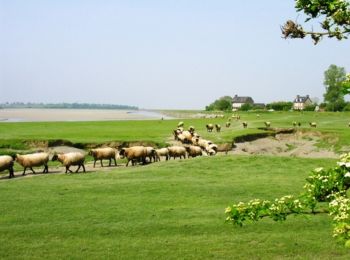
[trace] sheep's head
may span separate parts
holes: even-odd
[[[119,153],[120,158],[124,158],[125,156],[125,148],[122,148]]]
[[[52,161],[57,161],[58,159],[58,155],[59,154],[55,153],[52,158]]]

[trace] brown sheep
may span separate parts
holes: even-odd
[[[16,157],[16,162],[18,162],[23,168],[24,166],[24,170],[22,174],[23,175],[25,175],[26,169],[29,168],[34,174],[36,173],[33,169],[32,167],[35,167],[44,165],[44,168],[43,173],[48,173],[48,166],[47,164],[49,160],[49,155],[48,153],[40,152],[41,153],[37,153],[22,155],[17,154]]]
[[[59,161],[66,169],[65,173],[69,172],[68,171],[72,173],[73,172],[69,169],[70,167],[71,166],[75,166],[77,165],[78,167],[75,172],[78,172],[81,167],[83,168],[83,172],[87,172],[85,170],[84,161],[85,163],[85,156],[83,153],[77,152],[71,152],[67,153],[64,153],[56,154],[52,157],[52,161]]]
[[[102,167],[103,167],[103,163],[102,160],[109,160],[109,165],[110,167],[113,159],[114,161],[115,166],[117,166],[116,158],[117,154],[116,149],[108,147],[104,148],[101,148],[91,149],[89,153],[94,159],[94,166],[93,166],[95,169],[95,165],[97,160],[100,160],[101,166]]]
[[[1,156],[0,157],[0,172],[7,170],[9,171],[9,178],[15,177],[14,176],[14,172],[13,168],[14,164],[14,158],[8,155],[3,155]]]
[[[247,122],[242,122],[243,127],[246,128],[247,128],[248,124]]]
[[[186,150],[188,154],[188,157],[194,157],[201,156],[203,155],[202,150],[199,146],[188,146],[187,145]]]
[[[231,125],[231,124],[228,120],[228,123],[227,121],[225,125],[228,129]]]
[[[185,147],[179,146],[170,146],[172,147],[168,147],[169,153],[169,158],[173,157],[175,159],[176,157],[180,157],[181,160],[182,156],[185,160],[186,156],[186,151]]]
[[[142,146],[134,146],[132,147],[126,148],[122,148],[119,154],[120,154],[121,158],[125,158],[125,156],[128,160],[126,166],[128,166],[130,161],[131,161],[133,166],[134,165],[139,161],[142,161],[144,165],[146,163],[145,159],[147,155],[147,152],[146,147]]]
[[[221,125],[219,124],[215,124],[216,131],[219,132],[221,131]]]
[[[156,150],[152,147],[146,147],[146,155],[147,153],[146,157],[149,158],[150,162],[152,162],[152,158],[155,163],[157,159],[157,155]]]

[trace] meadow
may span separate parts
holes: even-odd
[[[59,174],[55,172],[45,175],[0,180],[0,231],[0,259],[36,259],[40,258],[57,259],[109,259],[197,259],[201,258],[228,259],[289,259],[350,259],[350,251],[332,237],[331,219],[326,213],[312,216],[290,216],[285,223],[277,223],[267,219],[238,228],[225,222],[225,208],[231,204],[256,198],[271,199],[289,194],[299,195],[310,171],[317,167],[333,167],[337,160],[266,156],[235,156],[222,154],[217,156],[159,162],[144,166],[128,167],[119,166],[107,171],[94,170],[84,174]],[[145,121],[0,123],[0,149],[2,153],[33,150],[41,143],[54,144],[59,140],[66,140],[79,147],[84,147],[88,144],[100,144],[114,142],[122,144],[135,143],[147,143],[164,147],[172,137],[171,133],[180,120],[149,120]],[[350,144],[348,113],[276,112],[255,114],[257,113],[241,113],[242,120],[237,122],[233,120],[230,128],[223,127],[222,133],[207,133],[204,125],[208,123],[225,123],[227,119],[182,119],[186,126],[193,125],[202,136],[218,143],[231,143],[236,137],[265,133],[263,121],[270,121],[272,127],[292,127],[292,121],[301,121],[301,131],[318,131],[326,138],[318,145],[332,147],[337,150],[346,149]],[[312,121],[318,122],[317,129],[311,129],[307,124]],[[248,121],[248,129],[243,129],[241,121]]]

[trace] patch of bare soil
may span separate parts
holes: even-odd
[[[277,134],[276,136],[263,138],[252,141],[247,142],[237,143],[234,145],[236,146],[230,154],[264,155],[289,156],[311,158],[337,158],[339,157],[334,151],[320,148],[315,145],[321,140],[322,136],[316,133],[308,133],[296,132],[292,134]]]

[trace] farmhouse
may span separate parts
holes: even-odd
[[[241,106],[245,104],[249,104],[253,105],[254,104],[254,100],[250,97],[241,97],[237,95],[235,95],[232,100],[232,109],[237,109],[241,108]]]
[[[312,101],[309,96],[310,95],[303,96],[297,95],[293,102],[293,109],[296,110],[302,110],[306,107],[310,105],[312,105]]]

